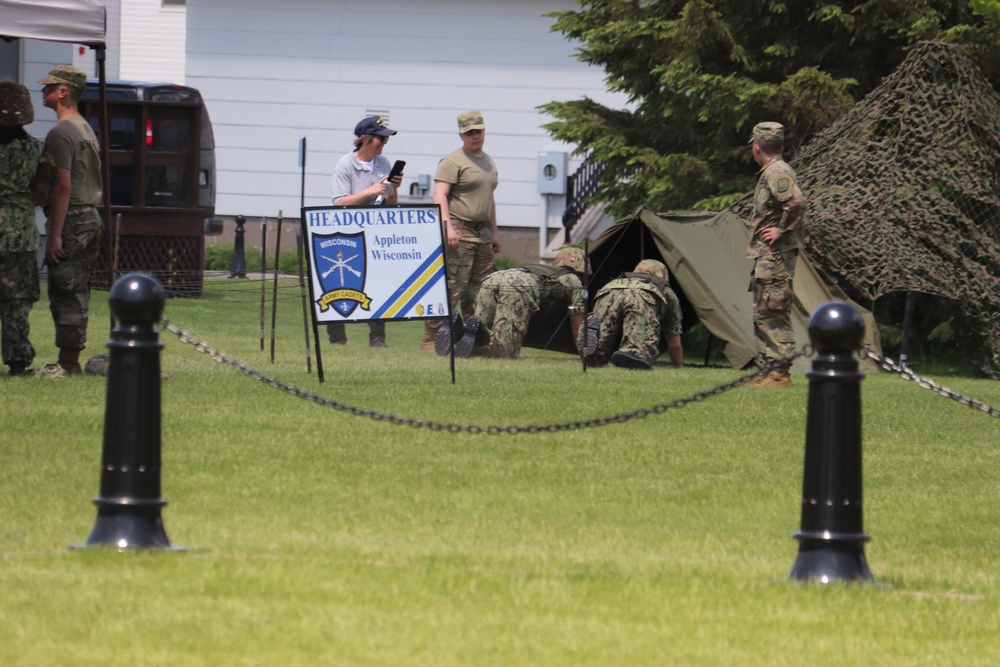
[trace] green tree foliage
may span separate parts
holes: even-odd
[[[1000,0],[609,0],[579,1],[580,10],[554,12],[554,30],[579,43],[578,59],[605,69],[607,90],[626,95],[628,109],[611,109],[588,98],[551,102],[540,107],[557,119],[545,126],[554,138],[578,145],[578,152],[605,164],[595,201],[610,201],[612,214],[625,214],[641,204],[660,210],[699,208],[717,210],[752,189],[755,168],[746,145],[753,124],[763,120],[777,120],[788,126],[787,156],[846,112],[904,60],[908,47],[927,39],[967,45],[993,86],[1000,89]]]

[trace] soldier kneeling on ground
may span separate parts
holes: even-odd
[[[456,337],[455,356],[466,359],[472,355],[514,359],[518,358],[532,316],[567,309],[574,341],[585,318],[584,286],[582,281],[587,274],[585,253],[580,248],[563,248],[556,254],[552,265],[530,264],[493,273],[484,279],[476,301],[475,314],[469,317],[464,324],[457,320],[453,321],[452,327],[442,326],[435,340],[435,351],[442,356],[449,353],[452,337]]]
[[[625,273],[606,284],[596,295],[593,314],[578,335],[578,347],[584,352],[588,366],[603,366],[609,361],[616,366],[636,370],[648,370],[664,350],[668,352],[672,366],[680,368],[683,364],[683,353],[681,341],[682,315],[678,298],[669,286],[669,274],[665,264],[656,260],[641,260],[633,272]]]

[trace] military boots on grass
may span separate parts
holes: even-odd
[[[767,387],[790,388],[792,385],[789,366],[780,366],[765,371],[753,379],[747,382],[745,386],[762,387]]]
[[[471,357],[475,348],[488,345],[490,341],[489,333],[479,318],[473,315],[464,322],[456,316],[451,322],[450,326],[444,325],[440,327],[435,338],[435,350],[438,355],[443,356],[448,355],[454,339],[455,356],[459,358],[467,358]]]

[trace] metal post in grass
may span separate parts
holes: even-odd
[[[158,281],[148,274],[130,273],[116,280],[109,293],[110,310],[116,323],[107,346],[110,350],[99,496],[93,500],[98,509],[96,522],[83,548],[112,547],[121,550],[157,548],[172,548],[162,523],[161,510],[168,502],[161,496],[161,397],[160,352],[163,347],[154,324],[159,321],[164,308],[165,293]]]
[[[810,319],[808,330],[815,353],[811,371],[807,373],[809,385],[804,471],[800,530],[794,536],[799,542],[799,551],[789,577],[797,581],[842,582],[869,581],[873,579],[864,555],[864,544],[870,537],[863,532],[862,503],[862,443],[860,382],[864,378],[854,354],[860,348],[864,332],[864,320],[856,309],[842,302],[829,302],[817,309]]]
[[[247,267],[245,253],[245,234],[244,225],[246,218],[242,215],[238,215],[234,218],[236,224],[234,254],[231,267],[231,273],[229,278],[234,278],[245,279],[247,276]]]

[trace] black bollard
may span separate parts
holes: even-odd
[[[246,279],[247,267],[245,252],[245,235],[244,224],[246,220],[242,214],[235,217],[236,228],[235,233],[235,243],[234,254],[229,278],[235,278]]]
[[[860,382],[863,378],[853,353],[860,348],[864,332],[864,320],[855,308],[841,302],[829,302],[817,309],[810,319],[808,330],[815,353],[811,372],[807,373],[809,388],[801,519],[800,531],[794,535],[799,542],[799,552],[789,577],[799,581],[869,581],[873,579],[864,555],[864,543],[870,539],[863,531],[862,508],[862,443]]]
[[[121,551],[152,548],[172,548],[162,523],[161,508],[168,503],[161,495],[161,418],[160,351],[163,346],[154,325],[162,315],[165,299],[164,290],[156,279],[146,274],[130,273],[115,282],[109,293],[111,314],[117,323],[107,344],[110,351],[100,486],[100,496],[92,500],[98,509],[97,519],[90,535],[83,547],[113,547]]]

